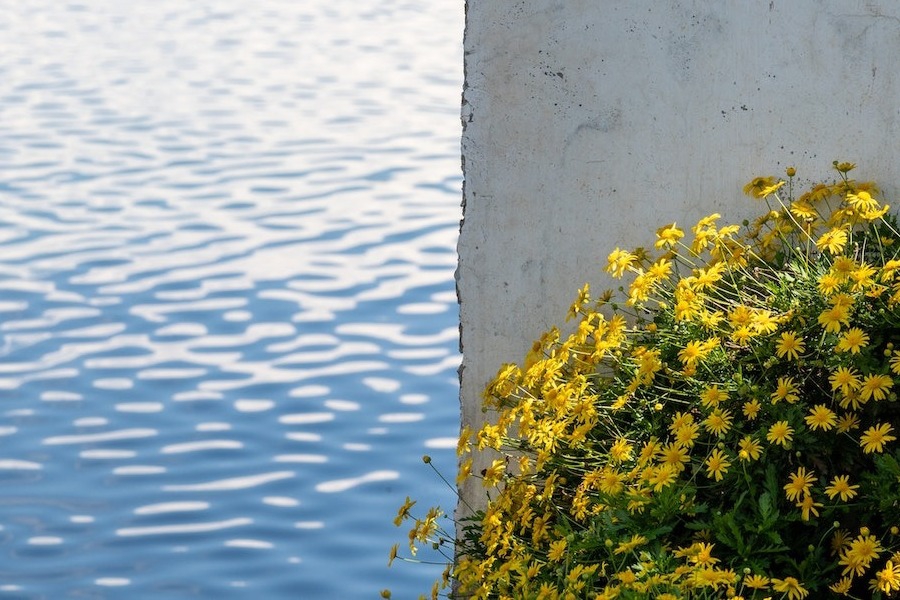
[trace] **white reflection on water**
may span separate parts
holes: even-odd
[[[355,478],[349,478],[323,482],[316,485],[315,490],[322,493],[332,493],[343,492],[364,484],[373,482],[393,480],[399,478],[399,474],[395,471],[385,470],[381,470],[371,472]]]
[[[295,472],[291,471],[277,471],[279,472],[265,473],[256,475],[230,478],[195,484],[189,484],[167,485],[163,486],[163,491],[172,491],[176,492],[191,491],[197,492],[206,491],[226,491],[246,489],[264,485],[276,481],[295,477]]]
[[[122,528],[116,531],[116,535],[123,537],[128,537],[181,534],[204,533],[249,525],[253,523],[252,519],[246,518],[234,518],[226,520],[211,522],[190,523],[155,526]]]

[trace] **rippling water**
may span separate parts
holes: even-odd
[[[452,506],[452,494],[425,470],[419,457],[426,452],[451,473],[457,428],[457,314],[453,280],[460,186],[458,140],[462,7],[458,0],[362,2],[358,0],[91,0],[55,3],[24,0],[0,11],[0,598],[370,598],[389,586],[397,599],[428,591],[434,568],[386,565],[389,545],[406,537],[389,522],[406,494]]]

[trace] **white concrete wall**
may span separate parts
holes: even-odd
[[[740,191],[753,175],[781,175],[785,166],[795,165],[800,179],[830,177],[834,158],[859,163],[857,177],[882,181],[889,198],[896,197],[900,176],[900,3],[896,0],[750,0],[746,1],[634,0],[467,0],[466,77],[463,106],[464,216],[459,245],[458,285],[461,307],[463,360],[461,372],[463,423],[480,424],[480,392],[502,362],[520,362],[532,340],[552,324],[561,324],[577,289],[587,280],[597,292],[610,285],[602,274],[607,253],[615,246],[651,244],[656,227],[674,220],[689,227],[700,217],[716,210],[732,223],[759,210]],[[484,497],[477,485],[462,491],[468,497]]]

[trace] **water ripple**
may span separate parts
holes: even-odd
[[[279,471],[276,472],[247,476],[231,478],[195,484],[173,485],[167,485],[163,486],[163,491],[174,491],[178,492],[187,491],[222,491],[241,490],[264,485],[276,481],[295,477],[294,471]]]
[[[171,535],[199,533],[205,533],[249,525],[253,523],[252,519],[246,518],[235,518],[222,521],[194,523],[140,527],[123,528],[116,530],[116,535],[123,537],[147,536],[156,535]]]
[[[422,3],[388,0],[369,7],[352,0],[225,0],[11,4],[0,13],[0,111],[0,394],[1,472],[9,491],[0,501],[1,591],[15,597],[174,598],[266,597],[363,598],[389,586],[397,597],[417,597],[439,573],[437,568],[384,570],[385,554],[398,535],[388,516],[408,493],[427,503],[453,504],[448,490],[421,477],[421,448],[451,471],[458,416],[458,330],[454,277],[460,189],[458,138],[462,8],[450,0]]]

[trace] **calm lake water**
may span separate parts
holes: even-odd
[[[463,7],[459,0],[191,0],[89,0],[70,2],[22,1],[0,8],[0,598],[180,598],[337,599],[374,598],[387,586],[402,600],[428,591],[440,567],[386,565],[389,547],[407,537],[390,522],[406,495],[452,507],[455,496],[420,463],[424,452],[452,476],[458,421],[457,307],[453,279],[460,208],[459,109]]]

